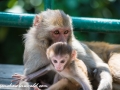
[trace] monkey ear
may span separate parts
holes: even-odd
[[[36,15],[34,21],[33,22],[33,26],[37,26],[40,22],[42,20],[42,16],[38,15]]]
[[[77,56],[77,53],[75,49],[74,51],[73,49],[72,53],[71,57],[72,55],[72,60],[75,60]]]

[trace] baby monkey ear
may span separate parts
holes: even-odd
[[[46,51],[46,55],[49,61],[50,57],[50,52],[48,48]]]
[[[54,52],[48,48],[46,51],[46,55],[48,60],[49,60],[54,56]]]
[[[76,50],[72,50],[72,52],[71,56],[72,60],[75,60],[77,57],[77,51]]]

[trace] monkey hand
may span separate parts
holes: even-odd
[[[12,80],[12,82],[16,82],[16,85],[20,83],[19,82],[22,80],[23,81],[30,81],[30,78],[27,76],[15,73],[16,74],[12,75],[13,76],[11,77],[16,79]]]
[[[108,71],[103,71],[99,69],[95,69],[93,72],[95,77],[97,77],[97,80],[100,81],[99,85],[97,90],[112,90],[112,78]]]
[[[112,84],[111,86],[109,82],[106,83],[106,81],[104,84],[100,84],[97,90],[112,90]]]

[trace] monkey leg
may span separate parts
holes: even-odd
[[[113,53],[110,58],[108,62],[108,64],[110,68],[113,79],[113,81],[120,84],[120,53]]]
[[[81,87],[80,86],[75,84],[71,82],[67,79],[61,79],[61,80],[49,87],[47,90],[77,90]]]

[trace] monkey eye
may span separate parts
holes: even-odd
[[[57,60],[53,60],[54,63],[57,63]]]
[[[66,60],[62,60],[61,63],[64,63],[65,61]]]
[[[59,34],[59,31],[57,30],[53,32],[55,33],[53,34]]]
[[[64,34],[68,34],[69,31],[67,29],[64,33]]]

